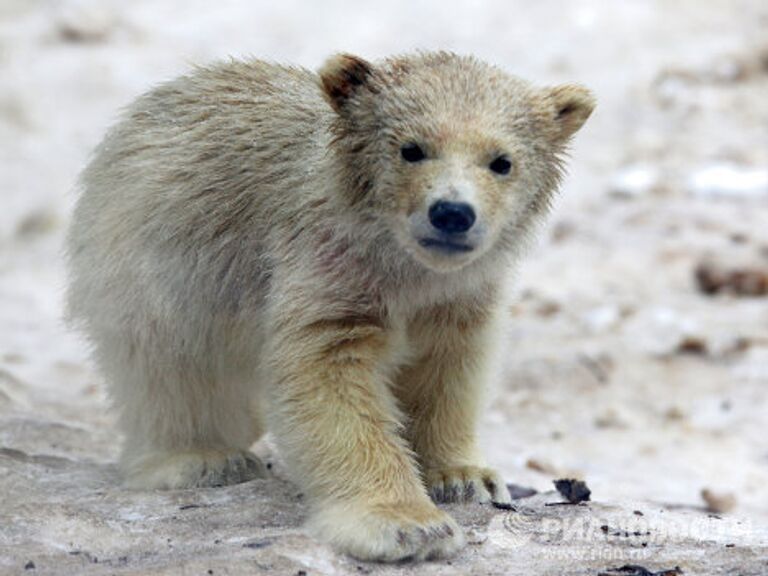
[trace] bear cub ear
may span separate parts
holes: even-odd
[[[554,115],[553,140],[558,143],[567,141],[575,132],[579,130],[591,114],[596,104],[596,100],[590,91],[583,86],[568,84],[548,89],[545,100],[550,108],[549,113]]]
[[[321,85],[325,95],[331,105],[337,112],[341,113],[347,104],[369,80],[373,72],[372,65],[361,58],[348,54],[338,54],[329,58],[319,70]]]

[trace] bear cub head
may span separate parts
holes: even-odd
[[[396,57],[375,65],[355,56],[343,54],[331,57],[319,71],[321,89],[336,114],[333,125],[334,145],[349,202],[384,222],[399,246],[420,264],[436,272],[453,272],[495,251],[513,251],[536,218],[545,212],[560,180],[563,154],[572,135],[583,125],[595,106],[590,91],[574,84],[541,89],[476,59],[442,52]]]

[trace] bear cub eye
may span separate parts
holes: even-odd
[[[511,167],[511,162],[506,155],[501,155],[493,160],[489,165],[489,169],[494,172],[501,175],[506,175],[510,173]]]
[[[422,148],[417,144],[412,142],[404,144],[401,148],[401,155],[404,160],[410,163],[416,163],[421,161],[425,159],[426,155]]]

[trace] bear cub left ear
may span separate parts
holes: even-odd
[[[596,100],[590,91],[583,86],[568,84],[555,87],[548,90],[544,99],[549,109],[548,113],[554,116],[553,140],[558,143],[567,141],[575,132],[579,130],[592,113],[596,104]]]
[[[361,58],[348,54],[338,54],[329,58],[319,70],[320,81],[324,93],[329,102],[336,112],[342,113],[347,105],[359,92],[362,87],[367,84],[373,72],[372,65]]]

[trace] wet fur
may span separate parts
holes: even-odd
[[[391,560],[448,556],[463,544],[459,526],[430,500],[509,500],[504,483],[481,459],[474,435],[486,381],[491,376],[506,273],[557,189],[565,145],[593,109],[590,93],[576,85],[542,90],[474,59],[445,53],[423,53],[372,64],[347,54],[331,58],[319,73],[255,61],[223,63],[161,85],[133,103],[97,149],[85,172],[69,238],[69,314],[91,341],[96,362],[106,378],[125,438],[122,460],[128,485],[144,488],[173,488],[241,482],[264,472],[247,449],[268,429],[313,508],[309,528],[339,549],[365,559]],[[461,173],[471,180],[490,231],[488,245],[466,262],[432,261],[409,244],[398,222],[419,209],[422,197],[447,175],[438,162],[412,170],[401,162],[397,151],[404,138],[426,140],[446,157],[478,159]],[[501,141],[515,159],[515,177],[502,182],[483,172],[484,154]]]

